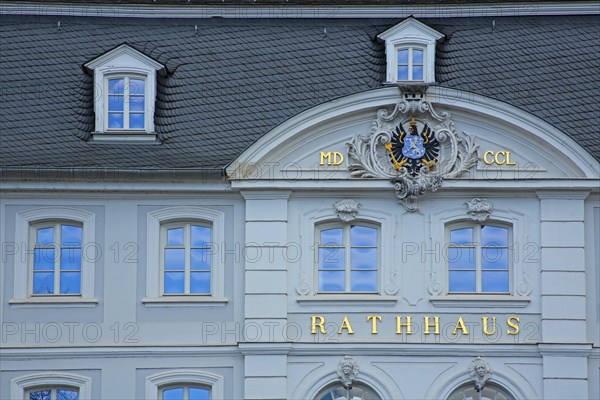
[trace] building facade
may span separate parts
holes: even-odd
[[[592,2],[532,2],[518,6],[503,2],[419,4],[303,5],[181,5],[168,1],[86,5],[19,2],[2,5],[2,126],[0,208],[2,253],[0,318],[2,325],[0,399],[600,399],[600,176],[598,3]]]

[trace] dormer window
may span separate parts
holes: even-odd
[[[411,17],[399,24],[382,33],[378,37],[385,41],[387,68],[386,83],[435,83],[435,54],[436,42],[445,36]]]
[[[94,72],[94,93],[95,130],[92,134],[92,141],[115,141],[156,142],[157,138],[154,127],[154,114],[156,94],[156,73],[164,68],[161,64],[127,45],[122,45],[85,64],[85,68]]]
[[[397,49],[397,81],[423,81],[424,77],[424,47],[404,47],[404,46]]]

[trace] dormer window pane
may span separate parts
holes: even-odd
[[[144,129],[144,115],[143,113],[137,114],[132,114],[134,113],[130,114],[130,124],[129,128],[132,129]]]
[[[408,80],[408,66],[399,66],[398,69],[398,80]]]
[[[403,49],[398,51],[398,65],[408,65],[408,49]]]
[[[124,110],[124,96],[122,95],[109,95],[109,112],[117,112],[115,111],[123,112]]]
[[[413,65],[423,65],[423,51],[418,49],[413,49]]]
[[[413,73],[412,80],[423,80],[423,67],[421,66],[414,66],[413,69]]]
[[[123,114],[121,113],[111,113],[109,112],[108,120],[108,124],[109,128],[114,129],[121,129],[124,127],[123,120],[124,122]]]

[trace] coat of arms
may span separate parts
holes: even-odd
[[[455,178],[473,166],[477,160],[477,147],[472,136],[466,134],[458,135],[448,112],[437,113],[430,102],[422,97],[404,96],[391,113],[386,109],[380,109],[368,135],[358,134],[348,143],[349,149],[348,157],[350,164],[349,168],[351,176],[363,178],[388,178],[394,186],[397,196],[409,211],[417,211],[417,198],[428,190],[435,191],[440,187],[444,179]]]

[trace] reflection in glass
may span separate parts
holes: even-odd
[[[326,270],[324,271],[319,271],[319,277],[318,275],[319,285],[319,291],[324,292],[342,292],[346,289],[344,288],[345,282],[345,271],[334,271]]]
[[[450,235],[450,240],[451,244],[471,244],[473,241],[473,228],[463,228],[451,230]]]
[[[509,292],[509,271],[497,271],[489,270],[487,271],[482,271],[482,292],[500,292],[505,293]]]
[[[210,270],[210,266],[211,258],[210,249],[199,248],[201,249],[191,249],[191,270]]]
[[[482,269],[508,269],[508,248],[491,247],[493,248],[482,248]]]
[[[494,226],[482,226],[481,231],[481,242],[482,246],[508,246],[508,229],[500,227]]]
[[[377,246],[377,229],[363,226],[351,226],[350,241],[351,246]]]
[[[413,69],[412,80],[423,80],[423,67],[421,66],[414,66]]]
[[[423,65],[423,50],[413,49],[413,65],[415,66],[419,65]]]
[[[61,230],[61,246],[81,246],[82,234],[82,228],[78,226],[66,225],[62,225]]]
[[[167,232],[167,245],[183,245],[183,228],[176,228],[172,229],[168,229]]]
[[[324,248],[319,248],[319,269],[345,269],[345,253],[344,248],[336,247],[328,247]]]
[[[377,248],[351,248],[351,269],[359,269],[364,268],[369,269],[373,269],[377,267]]]
[[[144,114],[132,113],[131,112],[129,119],[129,128],[132,129],[144,129]]]
[[[195,388],[190,388],[189,391],[189,400],[208,400],[209,398],[209,392],[207,389]]]
[[[375,292],[377,289],[377,271],[351,271],[351,291],[356,292]]]
[[[37,241],[36,239],[37,244],[42,245],[48,245],[53,243],[54,241],[54,228],[52,227],[46,227],[48,228],[43,228],[37,229]]]
[[[475,271],[465,271],[456,270],[452,271],[449,271],[449,292],[476,292],[476,275]]]
[[[43,295],[44,294],[54,294],[54,272],[40,272],[34,271],[33,278],[33,294]]]
[[[60,269],[62,270],[81,270],[81,248],[61,248]]]
[[[448,250],[448,264],[450,269],[475,269],[475,265],[476,261],[475,256],[475,248],[471,247],[449,247]]]
[[[164,277],[164,293],[169,294],[180,294],[184,293],[184,283],[185,285],[184,276],[184,272],[165,272]]]
[[[196,247],[207,247],[211,245],[211,227],[193,225],[191,228],[191,246]]]
[[[81,272],[60,272],[60,294],[80,294],[81,289],[80,288],[80,283],[81,281],[80,276]]]
[[[53,270],[55,262],[55,248],[38,248],[34,250],[34,261],[33,270]]]
[[[63,389],[59,389],[57,392],[57,400],[77,400],[78,398],[78,392],[73,390]]]
[[[408,65],[408,49],[402,49],[398,51],[398,65]]]
[[[342,245],[342,228],[336,228],[334,229],[328,229],[320,231],[320,245]]]
[[[199,294],[210,294],[210,272],[191,272],[190,277],[190,293]]]
[[[172,389],[167,389],[163,391],[162,395],[162,399],[165,400],[183,400],[184,390],[183,388],[174,388]]]
[[[397,79],[400,80],[408,80],[408,66],[398,66],[398,72]]]
[[[165,270],[183,270],[185,267],[185,249],[173,249],[167,248],[169,249],[165,249]]]

